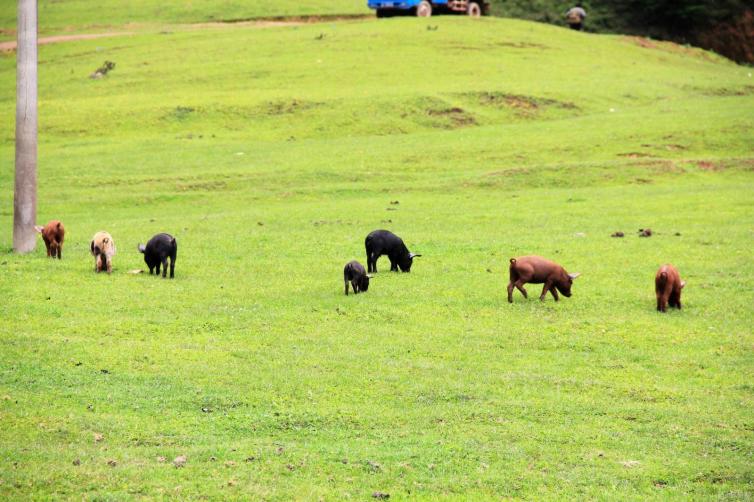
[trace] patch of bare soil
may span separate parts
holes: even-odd
[[[618,153],[617,155],[621,157],[635,158],[650,157],[651,157],[651,154],[644,153],[638,152],[629,152],[625,153]]]
[[[520,49],[536,48],[539,49],[547,49],[551,48],[542,44],[537,43],[525,42],[498,42],[494,44],[495,46],[508,47]]]
[[[131,35],[135,33],[131,32],[107,32],[109,33],[85,34],[62,35],[38,38],[37,45],[42,45],[56,43],[71,41],[95,39]],[[8,41],[6,42],[0,42],[0,51],[12,51],[16,49],[17,43],[16,41]]]
[[[725,88],[711,89],[707,89],[703,90],[702,94],[706,95],[715,96],[745,96],[754,94],[754,86],[750,85],[745,86],[737,89]]]
[[[692,160],[691,162],[695,163],[698,168],[704,171],[722,171],[726,169],[733,169],[740,168],[746,171],[754,171],[754,159],[746,158],[741,159],[709,160]]]
[[[263,108],[263,113],[274,116],[295,113],[295,112],[308,110],[322,106],[324,103],[294,99],[289,101],[276,101],[267,103]]]
[[[298,25],[348,20],[356,20],[374,17],[365,15],[322,15],[300,16],[282,16],[262,18],[218,21],[214,22],[197,23],[174,25],[178,28],[187,29],[202,29],[222,27],[244,27],[261,28]],[[38,45],[42,45],[62,42],[132,35],[136,33],[132,31],[111,32],[83,34],[58,35],[38,38]],[[16,41],[0,42],[0,51],[12,51],[16,49]],[[7,35],[15,35],[15,30],[0,30],[0,34]]]
[[[215,22],[191,24],[191,26],[218,26],[222,25],[239,26],[274,26],[296,24],[309,24],[339,21],[366,19],[371,19],[375,16],[364,14],[334,14],[330,15],[312,15],[290,16],[278,16],[260,17],[247,19],[227,20],[223,20]]]
[[[430,109],[426,111],[429,116],[442,117],[449,119],[453,128],[469,126],[476,124],[476,119],[461,108],[455,107],[450,108],[440,109]]]
[[[630,41],[639,46],[645,48],[655,49],[658,47],[657,44],[650,39],[642,37],[625,37]]]
[[[719,163],[715,163],[707,161],[697,161],[697,165],[700,169],[708,171],[717,171],[721,169],[722,169],[722,167]]]
[[[503,108],[510,108],[524,115],[535,112],[543,108],[552,107],[564,109],[579,109],[574,103],[560,101],[552,99],[533,96],[520,95],[497,92],[473,92],[464,94],[469,97],[477,99],[479,103],[484,106]]]
[[[629,165],[655,171],[659,173],[676,172],[683,172],[675,163],[674,161],[666,159],[649,159],[632,162]]]
[[[720,56],[716,55],[695,47],[680,45],[673,42],[652,40],[648,38],[636,36],[625,36],[624,39],[631,43],[643,48],[663,51],[664,52],[687,55],[710,61],[720,60]]]
[[[669,151],[688,150],[688,146],[680,144],[674,143],[669,143],[667,144],[642,144],[641,147],[644,148],[663,148]],[[648,155],[639,155],[642,156],[650,156]]]
[[[666,144],[665,147],[666,149],[671,151],[684,150],[688,148],[687,146],[679,144]]]

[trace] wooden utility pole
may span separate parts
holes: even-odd
[[[36,223],[37,181],[37,48],[37,0],[18,0],[17,43],[17,87],[15,153],[14,219],[13,228],[13,248],[15,252],[22,253],[33,251],[36,244],[36,235],[34,227]]]

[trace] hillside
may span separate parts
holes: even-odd
[[[64,260],[46,260],[42,242],[31,256],[11,255],[12,168],[0,170],[0,419],[0,497],[13,500],[85,497],[109,499],[170,498],[359,499],[442,499],[745,498],[752,496],[752,299],[751,235],[754,152],[754,82],[748,70],[704,51],[628,37],[591,35],[519,20],[443,18],[422,21],[410,18],[274,27],[147,28],[132,35],[40,46],[39,222],[59,217],[67,226]],[[343,296],[342,267],[350,259],[364,260],[364,236],[376,228],[391,228],[421,255],[410,274],[390,274],[384,257],[366,295]],[[581,274],[569,299],[538,301],[538,284],[508,305],[505,295],[509,257],[542,254]],[[173,233],[180,243],[174,281],[127,273],[145,266],[135,246],[160,230]],[[683,310],[660,315],[654,309],[653,273],[665,261],[676,264],[687,281]],[[111,232],[118,246],[113,276],[94,275],[88,240],[101,228]],[[14,116],[15,54],[0,54],[0,115]],[[13,166],[13,122],[0,122],[0,165]],[[98,81],[87,76],[107,59],[117,67]],[[638,239],[635,231],[648,226],[656,235]],[[180,455],[188,459],[181,469],[170,462]]]
[[[126,2],[118,0],[64,0],[38,0],[39,30],[41,36],[70,32],[100,32],[114,29],[143,30],[163,25],[237,21],[261,18],[370,14],[365,2],[346,0],[308,0],[303,2],[288,0],[273,2],[226,0],[219,2],[198,2],[186,0],[165,0],[158,2],[147,0],[130,0]],[[16,16],[16,3],[7,1],[0,4],[0,37],[10,39],[15,36]]]

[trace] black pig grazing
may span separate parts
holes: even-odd
[[[377,259],[382,255],[388,255],[391,265],[391,271],[398,271],[399,266],[401,271],[405,272],[409,272],[414,258],[422,256],[419,254],[410,253],[401,238],[389,231],[385,230],[375,230],[368,235],[365,240],[365,244],[368,268],[368,272],[373,273],[377,272],[376,265]]]
[[[141,244],[138,245],[138,250],[144,254],[144,260],[148,267],[151,275],[156,267],[155,275],[160,275],[160,265],[162,265],[162,277],[165,278],[167,273],[167,259],[170,258],[170,278],[174,278],[174,269],[177,253],[177,243],[175,238],[163,232],[152,237],[145,246]]]
[[[346,264],[344,268],[344,272],[345,294],[348,295],[349,287],[349,282],[351,285],[355,295],[361,292],[366,292],[368,289],[370,279],[363,266],[358,261],[354,260]]]

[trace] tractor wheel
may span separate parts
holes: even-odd
[[[432,6],[430,2],[423,0],[419,4],[416,8],[416,17],[430,17],[432,14]]]
[[[482,14],[482,9],[478,3],[476,2],[471,2],[468,4],[467,11],[467,15],[471,17],[480,17]]]

